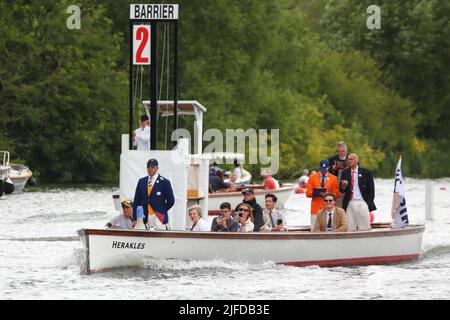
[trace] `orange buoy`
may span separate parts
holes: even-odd
[[[300,187],[298,187],[295,189],[295,193],[298,194],[305,193],[305,189]]]

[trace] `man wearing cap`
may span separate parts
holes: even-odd
[[[167,230],[168,228],[167,224],[169,220],[168,211],[174,204],[174,196],[170,181],[157,173],[159,168],[157,159],[150,159],[147,163],[147,168],[148,176],[139,179],[135,193],[133,209],[135,213],[137,206],[142,206],[144,213],[144,222],[149,228],[161,230]],[[133,217],[133,223],[136,224],[136,215],[134,212]]]
[[[123,200],[121,203],[123,213],[117,216],[112,219],[106,224],[107,228],[114,229],[133,229],[132,219],[133,213],[133,203],[132,201],[127,199],[128,200]]]
[[[326,193],[333,193],[338,199],[339,195],[339,186],[338,182],[337,177],[329,173],[330,165],[329,161],[325,159],[320,161],[319,168],[319,172],[312,174],[309,178],[308,182],[306,186],[306,195],[308,198],[312,198],[311,203],[311,228],[313,228],[315,224],[316,217],[319,210],[326,207],[325,203],[323,198]]]
[[[362,231],[370,229],[370,211],[376,210],[376,207],[374,203],[375,189],[372,173],[367,169],[359,167],[359,158],[357,154],[353,153],[348,155],[347,163],[349,167],[342,172],[341,185],[341,191],[345,192],[343,202],[343,209],[346,210],[348,221],[348,231]]]
[[[242,190],[242,193],[244,197],[243,203],[250,205],[253,209],[254,225],[254,231],[260,231],[261,227],[265,226],[265,222],[263,216],[263,211],[261,207],[256,201],[255,195],[254,194],[254,190],[250,188],[249,188]],[[237,210],[240,204],[236,207],[235,212],[237,212]]]

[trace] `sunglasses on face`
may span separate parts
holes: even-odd
[[[334,200],[330,199],[325,199],[324,201],[328,203],[334,202]]]
[[[249,209],[241,208],[240,211],[249,212],[250,210]]]

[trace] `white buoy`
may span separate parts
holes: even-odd
[[[427,181],[425,185],[425,216],[426,220],[433,220],[433,185],[431,181]]]

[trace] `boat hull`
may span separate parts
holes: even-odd
[[[241,191],[235,191],[231,192],[224,192],[210,193],[208,197],[208,214],[213,215],[217,214],[220,210],[220,204],[224,202],[229,202],[233,209],[239,204],[243,201],[243,196]],[[282,187],[273,190],[261,189],[254,189],[254,192],[257,203],[265,203],[265,194],[271,193],[277,196],[278,200],[276,205],[284,205],[292,194],[294,194],[294,185],[290,184],[287,184]]]
[[[18,193],[22,192],[28,181],[32,176],[32,172],[27,166],[11,164],[10,177],[10,178],[14,185],[14,193]]]
[[[86,272],[89,273],[117,267],[138,266],[143,266],[147,258],[164,259],[197,260],[213,260],[218,259],[229,262],[262,263],[268,261],[272,261],[277,264],[300,266],[314,265],[325,266],[381,264],[412,260],[418,258],[421,251],[422,238],[424,229],[423,224],[400,229],[394,229],[382,228],[364,232],[330,233],[314,233],[303,231],[295,231],[272,233],[238,233],[170,231],[117,230],[82,229],[78,231],[85,249],[86,257]],[[244,240],[246,245],[241,245]]]

